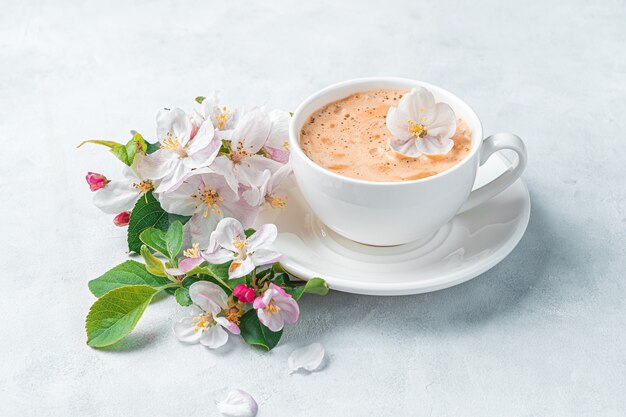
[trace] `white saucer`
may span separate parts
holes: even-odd
[[[324,278],[332,289],[352,293],[374,295],[403,295],[429,292],[453,286],[475,277],[493,267],[512,251],[525,232],[530,217],[530,202],[528,190],[520,179],[502,193],[484,204],[456,217],[427,240],[392,247],[376,247],[360,244],[341,237],[321,223],[304,200],[294,181],[291,177],[285,185],[289,199],[286,209],[263,212],[259,218],[258,224],[272,222],[276,224],[280,233],[272,248],[284,254],[281,263],[289,273],[306,280],[318,276]],[[510,162],[497,154],[479,169],[474,189],[486,183],[510,167]]]

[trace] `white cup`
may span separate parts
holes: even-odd
[[[508,133],[498,133],[483,139],[482,125],[476,113],[463,101],[455,95],[437,86],[410,79],[376,77],[345,81],[320,90],[305,100],[294,112],[289,129],[289,142],[294,176],[305,199],[321,221],[338,234],[360,243],[381,246],[399,245],[429,237],[457,214],[473,208],[500,193],[520,177],[526,165],[527,155],[524,143],[518,136]],[[381,89],[408,90],[420,86],[425,87],[432,92],[437,102],[444,102],[450,105],[457,115],[466,122],[472,133],[472,150],[460,163],[445,171],[429,177],[405,182],[375,182],[345,177],[319,166],[306,156],[300,147],[299,132],[312,113],[324,106],[358,92]],[[517,164],[494,180],[478,189],[472,190],[478,168],[494,153],[509,148],[518,154]]]

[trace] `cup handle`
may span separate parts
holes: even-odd
[[[471,192],[467,200],[457,214],[462,213],[475,207],[490,199],[503,191],[516,181],[520,177],[526,166],[527,162],[527,154],[525,145],[521,138],[511,133],[497,133],[484,139],[480,153],[480,159],[479,164],[483,165],[493,153],[501,150],[508,149],[515,151],[518,156],[518,161],[515,167],[510,168],[498,177],[487,184]]]

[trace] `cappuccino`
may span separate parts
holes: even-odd
[[[331,171],[344,176],[363,180],[379,182],[395,182],[415,180],[432,176],[447,170],[459,163],[470,153],[472,145],[472,133],[466,123],[461,119],[456,119],[456,130],[451,139],[455,146],[445,155],[422,155],[416,158],[408,157],[395,152],[389,145],[391,134],[386,125],[386,117],[390,107],[396,106],[406,91],[390,90],[372,90],[356,93],[327,105],[314,112],[304,124],[300,132],[300,145],[305,154],[317,164]]]

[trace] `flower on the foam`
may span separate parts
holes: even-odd
[[[294,324],[299,318],[299,307],[295,299],[281,288],[273,283],[270,283],[269,286],[262,295],[257,297],[254,301],[253,306],[257,311],[257,315],[261,323],[274,332],[280,331],[284,326],[285,323]]]
[[[390,145],[393,150],[403,155],[415,158],[424,154],[428,155],[447,154],[455,144],[451,139],[456,129],[456,120],[454,112],[448,104],[442,103],[436,103],[433,94],[425,88],[419,87],[413,89],[402,97],[397,107],[390,107],[386,119],[387,128],[393,135],[390,141]]]
[[[206,261],[212,264],[221,264],[232,260],[228,273],[230,279],[242,277],[253,271],[255,267],[273,264],[281,258],[281,254],[266,248],[277,238],[277,227],[272,224],[263,225],[250,236],[246,237],[244,228],[240,222],[234,218],[225,218],[219,222],[211,236],[209,248],[200,254]]]
[[[252,180],[252,185],[247,190],[243,191],[242,196],[251,206],[260,206],[265,204],[273,208],[284,208],[287,203],[287,197],[278,194],[278,190],[283,181],[288,177],[291,172],[291,166],[288,161],[285,165],[281,166],[278,170],[273,173],[268,170],[258,173]]]
[[[160,110],[157,115],[157,136],[160,143],[160,149],[153,153],[141,159],[140,170],[151,178],[161,180],[155,191],[159,192],[169,191],[175,185],[187,174],[192,170],[210,165],[219,151],[222,142],[215,134],[215,130],[211,120],[203,120],[199,126],[194,123],[195,119],[179,108],[174,108],[170,110]]]
[[[93,197],[93,202],[99,209],[108,214],[116,214],[130,210],[134,207],[138,199],[146,193],[154,189],[158,182],[147,178],[138,168],[140,161],[147,157],[141,153],[137,153],[133,163],[130,167],[124,165],[123,172],[123,178],[119,180],[108,180],[103,187],[96,192]]]
[[[229,141],[230,151],[228,155],[219,156],[215,161],[232,173],[239,183],[247,186],[251,184],[252,179],[265,170],[274,172],[281,167],[282,163],[262,155],[262,150],[266,144],[272,130],[272,121],[265,109],[255,107],[242,114],[238,119],[233,129],[227,133],[225,139]]]
[[[189,222],[190,231],[193,242],[197,242],[203,250],[209,246],[211,234],[219,223],[224,217],[235,217],[241,220],[245,225],[251,225],[257,214],[258,208],[250,206],[243,200],[239,199],[237,183],[232,181],[227,177],[207,168],[201,168],[193,171],[182,178],[170,191],[160,194],[159,199],[164,210],[170,213],[186,216],[192,216]]]
[[[190,308],[190,316],[182,318],[174,323],[173,328],[175,334],[180,341],[187,343],[199,343],[210,348],[219,348],[228,341],[228,333],[223,329],[227,329],[234,334],[239,334],[240,330],[238,326],[238,316],[230,311],[234,307],[230,307],[229,298],[223,289],[216,284],[206,281],[197,281],[189,287],[189,296],[193,304]]]

